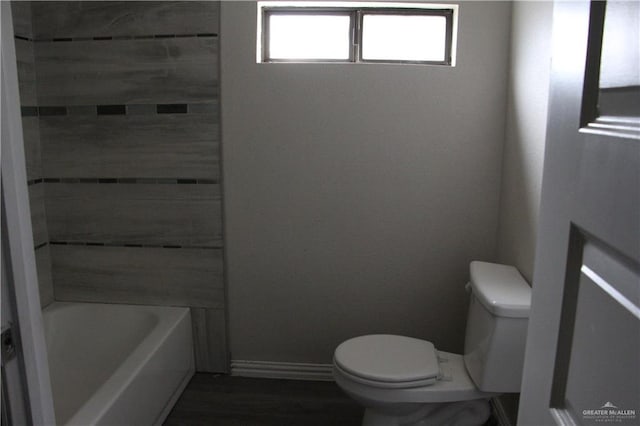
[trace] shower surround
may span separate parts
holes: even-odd
[[[218,80],[218,2],[69,2],[16,2],[12,3],[16,41],[29,187],[42,306],[55,301],[71,301],[177,306],[191,307],[197,371],[224,372],[228,369],[223,249]]]

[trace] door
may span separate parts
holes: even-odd
[[[5,354],[1,371],[6,374],[2,379],[2,400],[6,408],[10,406],[12,419],[3,416],[2,420],[17,426],[22,424],[53,425],[55,420],[38,288],[27,187],[26,171],[18,88],[17,70],[10,2],[3,0],[0,4],[1,59],[0,90],[1,143],[0,180],[1,192],[1,225],[0,234],[2,242],[0,247],[2,262],[2,313],[3,327],[11,323],[16,356],[12,361]],[[0,343],[7,343],[5,336]]]
[[[14,300],[9,283],[10,272],[5,257],[7,250],[3,247],[0,251],[1,262],[0,267],[0,279],[1,293],[0,297],[1,307],[0,313],[2,334],[0,338],[0,373],[1,387],[0,426],[26,425],[32,423],[28,409],[24,370],[22,363],[22,358],[19,353],[18,332],[16,325],[14,310]],[[2,226],[2,232],[5,232],[4,220]]]
[[[591,2],[582,0],[555,3],[554,10],[551,86],[539,232],[533,283],[532,307],[527,342],[518,424],[535,426],[609,423],[640,425],[640,111],[640,56],[640,2]]]

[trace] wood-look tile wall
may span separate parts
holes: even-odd
[[[30,2],[12,2],[11,6],[14,29],[20,100],[23,111],[22,121],[26,168],[32,221],[32,226],[41,305],[45,307],[54,300],[50,254],[48,243],[49,238],[47,228],[42,164],[41,159],[41,147],[38,116],[29,113],[37,106],[36,77],[31,6]]]
[[[41,163],[40,168],[44,181],[44,201],[55,300],[190,306],[192,313],[197,370],[219,372],[228,370],[226,339],[221,192],[218,81],[218,2],[109,2],[32,2],[34,51]]]
[[[53,277],[56,287],[56,298],[62,300],[180,306],[186,306],[217,310],[224,308],[224,288],[222,278],[222,255],[220,250],[210,249],[147,247],[129,247],[61,245],[53,243],[51,247],[54,269]],[[219,323],[210,325],[215,329],[206,331],[214,333],[218,330]]]
[[[124,184],[76,183],[47,183],[46,207],[48,212],[49,236],[52,241],[101,243],[115,244],[172,245],[217,248],[222,247],[221,202],[219,185],[177,184]]]
[[[113,116],[82,115],[74,116],[53,116],[40,118],[40,136],[47,161],[43,166],[45,175],[63,178],[83,177],[90,178],[110,177],[121,178],[132,176],[143,178],[174,178],[182,176],[199,179],[217,179],[220,175],[218,113],[217,109],[210,112],[182,114],[156,114]]]
[[[219,6],[217,2],[195,1],[158,1],[154,2],[138,1],[43,1],[34,3],[33,18],[36,39],[84,37],[119,37],[162,35],[205,34],[217,34],[219,26]]]
[[[186,37],[182,38],[166,38],[119,40],[101,40],[61,42],[43,42],[35,44],[38,62],[38,98],[41,105],[137,104],[203,102],[210,102],[217,98],[217,37]],[[73,76],[69,75],[70,68],[74,70]]]

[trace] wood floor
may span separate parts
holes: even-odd
[[[196,373],[179,399],[163,426],[361,426],[363,409],[345,395],[333,382],[257,379],[220,375]],[[498,426],[496,419],[492,415],[483,426]]]
[[[165,422],[165,426],[347,426],[360,426],[363,412],[362,408],[341,392],[336,383],[286,380],[256,379],[197,373],[188,385]]]

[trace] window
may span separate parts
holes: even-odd
[[[346,3],[290,2],[258,2],[258,62],[345,62],[368,63],[408,63],[446,65],[453,66],[455,57],[455,31],[457,6],[410,3]]]
[[[320,11],[313,12],[296,10],[272,10],[267,13],[264,27],[266,34],[264,50],[265,56],[270,61],[298,60],[335,61],[348,61],[352,59],[352,37],[351,16],[347,13]]]
[[[365,61],[402,61],[443,63],[447,61],[446,37],[447,31],[447,17],[439,14],[430,14],[402,13],[392,14],[388,12],[362,13],[361,59]]]

